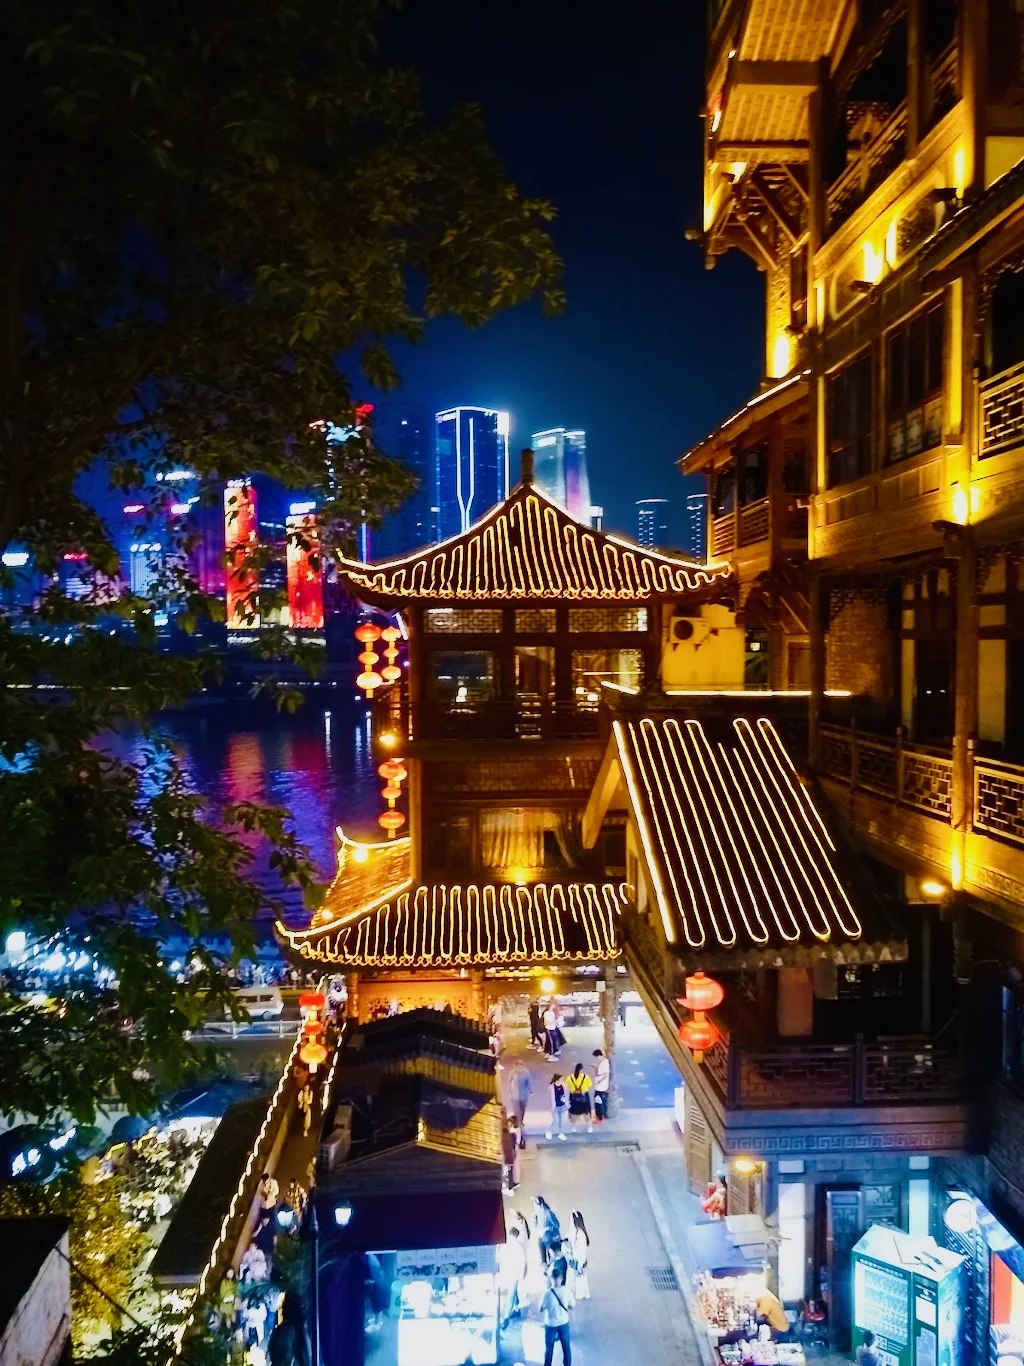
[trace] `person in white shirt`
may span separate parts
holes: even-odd
[[[601,1123],[608,1118],[608,1100],[610,1088],[611,1074],[610,1060],[606,1057],[601,1049],[595,1049],[592,1055],[595,1059],[594,1082],[594,1117],[596,1122]]]
[[[501,1323],[502,1329],[506,1328],[511,1319],[521,1313],[522,1307],[521,1287],[527,1273],[527,1251],[520,1226],[514,1225],[509,1229],[506,1242],[499,1249],[499,1283],[501,1295],[505,1308]]]
[[[559,1033],[556,1013],[553,1006],[550,1002],[544,1011],[542,1019],[545,1033],[545,1051],[552,1060],[558,1058],[559,1048]]]
[[[563,1366],[571,1366],[570,1312],[573,1302],[564,1284],[560,1284],[553,1270],[548,1272],[546,1289],[540,1304],[541,1321],[544,1327],[545,1343],[544,1366],[551,1366],[555,1343],[560,1341],[562,1348]]]

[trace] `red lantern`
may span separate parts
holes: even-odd
[[[381,632],[381,638],[390,643],[395,642],[400,638],[401,634],[400,630],[393,626],[387,626]]]
[[[359,675],[356,680],[356,686],[367,693],[368,697],[383,681],[381,675],[373,671],[367,671]]]
[[[323,1008],[326,1002],[325,994],[319,992],[307,992],[300,995],[298,1002],[300,1011],[304,1011],[309,1010],[318,1011]]]
[[[379,656],[377,653],[371,650],[367,650],[360,653],[357,657],[359,662],[369,668],[378,662]]]
[[[405,823],[406,817],[402,812],[395,810],[389,810],[382,813],[378,818],[378,824],[389,832],[389,836],[393,838],[398,829]]]
[[[367,644],[380,638],[381,634],[380,628],[371,623],[365,623],[358,626],[354,633],[356,639],[361,642]]]
[[[693,1052],[695,1062],[699,1064],[703,1061],[703,1054],[714,1045],[717,1037],[716,1031],[713,1025],[705,1019],[695,1019],[684,1022],[679,1028],[678,1035],[679,1041]]]
[[[302,1032],[304,1040],[316,1040],[317,1036],[322,1032],[323,1026],[321,1022],[314,1018],[306,1019]]]
[[[382,797],[392,805],[401,796],[402,790],[399,785],[389,784],[382,789]]]
[[[679,999],[679,1003],[693,1012],[705,1013],[715,1009],[722,1003],[725,993],[724,989],[718,981],[708,976],[702,970],[685,978],[685,996]]]
[[[400,783],[407,778],[408,772],[401,759],[388,759],[378,767],[378,775],[384,779]]]
[[[299,1059],[308,1066],[311,1074],[316,1072],[318,1066],[324,1062],[328,1055],[328,1050],[321,1043],[309,1042],[302,1046],[299,1053]]]
[[[401,676],[402,671],[398,666],[391,664],[387,664],[381,671],[383,679],[387,682],[391,683],[397,681]]]

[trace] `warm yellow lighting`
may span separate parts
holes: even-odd
[[[921,893],[926,897],[933,899],[940,899],[947,893],[948,889],[943,883],[936,879],[927,878],[921,881],[919,885]]]
[[[883,269],[883,260],[882,253],[876,249],[870,242],[865,241],[863,245],[863,265],[862,278],[870,284],[876,284],[881,277]]]
[[[368,858],[368,849],[363,845],[356,845],[352,850],[352,856],[354,861],[361,864],[367,862]]]
[[[817,281],[815,285],[815,321],[817,326],[820,327],[824,324],[826,311],[826,298],[824,281]]]
[[[789,372],[792,364],[791,353],[792,349],[790,340],[784,331],[780,331],[776,337],[772,347],[772,377],[781,378]]]
[[[963,883],[963,867],[962,858],[959,851],[954,851],[951,858],[951,885],[954,890],[961,890]]]
[[[555,992],[556,988],[556,983],[554,979],[550,977],[545,977],[541,979],[540,987],[545,994],[551,994]]]
[[[525,886],[530,882],[529,870],[521,866],[512,866],[505,870],[506,880],[518,886]]]
[[[587,528],[535,491],[526,487],[493,509],[470,530],[414,554],[372,565],[341,558],[340,568],[353,587],[390,597],[454,600],[500,598],[542,598],[564,600],[620,600],[634,602],[659,596],[674,597],[718,582],[732,573],[727,563],[711,568],[695,561],[651,551],[619,537]]]
[[[734,1169],[737,1173],[748,1175],[754,1172],[758,1169],[759,1165],[756,1161],[748,1157],[737,1157],[732,1164]]]
[[[394,747],[398,742],[398,738],[394,733],[388,732],[384,732],[379,737],[379,742],[382,747],[389,749]]]
[[[954,152],[953,161],[953,179],[958,198],[963,198],[966,178],[965,171],[965,153],[963,145],[959,145]]]
[[[968,493],[961,484],[957,484],[954,488],[952,502],[952,520],[961,525],[967,525],[970,519],[970,506]]]
[[[890,268],[895,267],[897,260],[897,234],[898,220],[894,217],[891,221],[886,233],[885,244],[885,261]]]

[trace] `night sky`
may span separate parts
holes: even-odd
[[[763,371],[763,277],[735,251],[706,273],[698,245],[684,241],[684,229],[700,223],[703,8],[696,0],[602,0],[598,6],[571,0],[405,0],[403,9],[384,24],[384,55],[420,69],[428,111],[435,115],[464,100],[480,102],[493,141],[523,193],[550,199],[560,211],[553,232],[566,266],[567,309],[557,319],[543,318],[537,305],[524,305],[473,331],[447,319],[431,325],[425,345],[396,351],[408,397],[436,409],[462,402],[510,410],[514,451],[526,444],[532,431],[555,425],[586,428],[593,499],[605,505],[607,524],[635,535],[634,499],[667,496],[679,508],[684,489],[674,463],[680,453],[752,394]],[[673,518],[672,535],[681,538],[681,519]]]

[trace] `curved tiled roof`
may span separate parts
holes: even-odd
[[[708,589],[729,579],[731,572],[726,565],[707,567],[695,561],[668,556],[580,524],[531,485],[523,483],[468,531],[412,554],[373,565],[341,558],[340,569],[356,594],[399,601],[417,598],[434,600],[543,599],[634,602],[661,596],[671,597]]]
[[[278,924],[276,932],[284,945],[308,960],[348,967],[451,966],[615,959],[619,952],[618,915],[625,902],[625,888],[611,883],[538,883],[526,887],[509,884],[421,885],[355,917],[297,932]]]
[[[700,720],[661,716],[614,721],[615,742],[643,843],[666,936],[680,951],[816,944],[861,939],[862,925],[841,878],[835,844],[770,719],[735,718],[720,738],[711,737]]]

